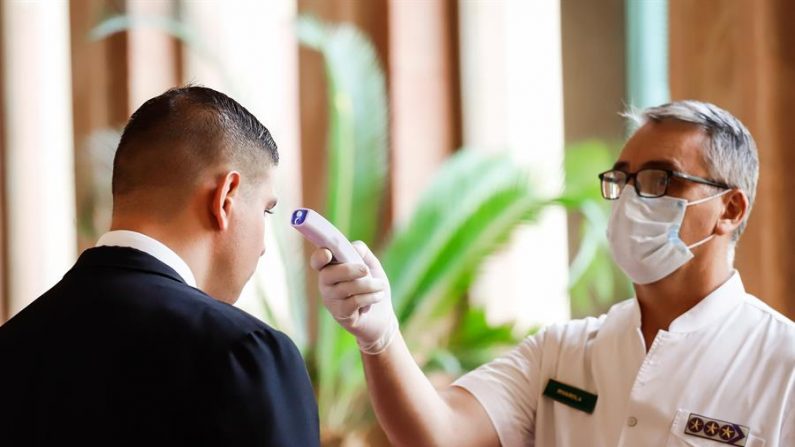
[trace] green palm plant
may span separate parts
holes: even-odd
[[[405,337],[424,366],[460,372],[461,366],[453,354],[467,336],[493,340],[508,344],[517,340],[507,327],[493,328],[486,324],[481,311],[464,306],[466,292],[483,260],[504,242],[518,225],[535,217],[544,202],[532,194],[527,176],[505,156],[487,156],[471,150],[461,150],[445,164],[420,199],[418,207],[405,225],[393,230],[386,244],[377,251],[392,284],[393,300]],[[387,110],[384,77],[372,45],[367,38],[351,26],[330,27],[310,18],[301,18],[298,25],[298,36],[302,43],[320,52],[324,59],[329,93],[329,140],[328,193],[325,211],[330,220],[352,239],[363,240],[372,246],[376,242],[387,171]],[[342,433],[353,428],[367,427],[373,421],[366,402],[364,377],[357,346],[353,338],[335,323],[328,313],[321,310],[319,338],[314,357],[319,410],[327,431]],[[431,334],[428,328],[447,327],[443,332]]]

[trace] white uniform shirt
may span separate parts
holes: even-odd
[[[101,236],[97,242],[96,246],[116,246],[133,248],[144,252],[154,257],[176,271],[189,286],[196,288],[197,284],[191,269],[185,261],[176,253],[167,246],[159,241],[144,234],[138,232],[126,230],[116,230],[107,232]]]
[[[647,354],[640,328],[640,311],[636,299],[615,304],[606,315],[551,326],[526,339],[512,352],[460,378],[455,384],[471,392],[482,405],[493,422],[503,446],[699,446],[744,445],[750,447],[795,445],[795,324],[746,292],[736,271],[728,281],[690,310],[673,321],[668,331],[659,331]],[[550,379],[598,395],[594,412],[590,414],[542,395]]]

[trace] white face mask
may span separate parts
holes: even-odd
[[[714,237],[714,233],[703,239],[688,246],[680,239],[679,232],[687,207],[703,203],[728,193],[729,189],[718,194],[694,201],[666,196],[655,198],[639,198],[633,186],[627,185],[613,207],[607,231],[607,237],[614,260],[635,284],[648,284],[665,278],[694,257],[691,249],[706,243]]]

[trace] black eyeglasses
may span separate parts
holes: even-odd
[[[633,173],[629,173],[619,170],[610,170],[599,174],[602,196],[608,200],[617,200],[627,183],[634,178],[634,187],[638,195],[645,198],[656,198],[666,195],[671,178],[674,177],[693,182],[712,186],[724,189],[732,189],[730,185],[713,180],[666,169],[652,168],[646,168]]]

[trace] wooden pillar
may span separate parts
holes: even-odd
[[[105,152],[110,160],[115,149],[113,135],[109,134],[104,140],[101,132],[114,131],[120,132],[129,117],[130,103],[128,93],[128,33],[117,33],[96,42],[89,38],[90,31],[106,16],[108,4],[105,0],[82,0],[70,2],[70,14],[73,114],[75,161],[75,187],[78,229],[78,247],[80,251],[94,245],[97,236],[108,229],[110,214],[110,166],[106,166],[107,172],[95,172],[102,166],[96,158]],[[106,189],[96,183],[102,175],[107,175]]]
[[[169,88],[176,86],[179,82],[179,46],[174,38],[161,29],[142,26],[136,26],[127,32],[127,53],[129,61],[128,70],[129,111],[130,115],[147,100],[162,93]],[[127,13],[134,17],[174,17],[175,2],[171,0],[126,0]]]
[[[795,217],[795,176],[792,171],[795,161],[795,151],[791,149],[792,106],[795,102],[795,35],[791,30],[791,23],[795,16],[795,4],[784,0],[757,1],[751,0],[670,0],[670,20],[671,90],[673,99],[695,99],[712,102],[736,115],[749,129],[757,142],[760,160],[760,176],[756,199],[747,230],[738,244],[736,266],[741,273],[747,290],[790,317],[795,317],[795,301],[790,290],[789,281],[795,274],[795,233],[791,230]]]
[[[391,142],[393,214],[396,220],[404,220],[409,218],[420,196],[446,158],[461,145],[460,102],[458,75],[459,63],[458,59],[457,2],[446,0],[430,0],[414,2],[399,0],[389,0],[390,84]]]

